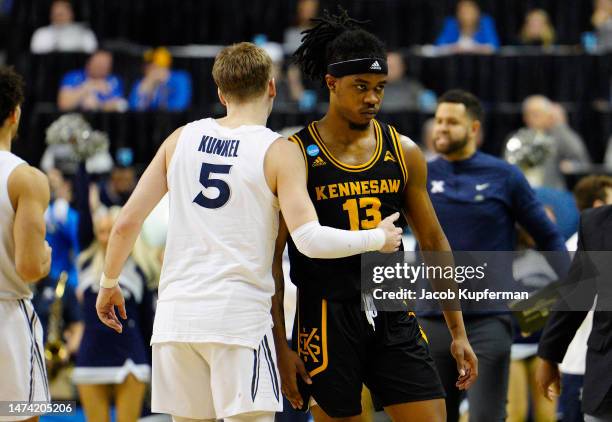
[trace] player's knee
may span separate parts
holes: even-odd
[[[275,412],[248,412],[250,413],[245,413],[224,418],[224,422],[274,422]]]

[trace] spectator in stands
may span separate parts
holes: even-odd
[[[506,144],[506,159],[511,162],[520,166],[532,186],[537,187],[542,186],[561,189],[566,188],[563,173],[570,172],[581,165],[586,165],[590,163],[590,158],[584,143],[580,136],[568,126],[566,111],[560,104],[555,104],[545,97],[540,95],[535,95],[526,98],[523,103],[523,119],[526,126],[511,135]]]
[[[55,52],[80,52],[93,53],[97,48],[97,40],[95,34],[83,24],[74,22],[74,13],[70,1],[66,0],[54,0],[51,5],[50,12],[50,21],[51,25],[44,27],[38,28],[34,33],[31,40],[31,53],[40,54]]]
[[[591,20],[593,26],[596,32],[598,49],[604,51],[612,50],[612,0],[594,0],[594,9]]]
[[[446,17],[443,28],[435,43],[438,46],[449,48],[451,52],[484,53],[489,53],[499,48],[500,44],[493,18],[485,14],[481,14],[479,6],[476,0],[458,0],[456,11],[456,17]]]
[[[304,86],[301,71],[295,64],[289,64],[285,72],[283,68],[283,49],[280,44],[273,42],[268,42],[267,37],[260,35],[255,37],[255,43],[266,51],[272,60],[273,64],[272,70],[276,85],[276,95],[274,104],[277,109],[290,110],[311,111],[317,104],[317,95],[316,91],[308,89]],[[257,41],[261,36],[265,41]]]
[[[144,52],[144,78],[137,81],[133,87],[129,99],[130,109],[139,111],[152,110],[184,111],[189,107],[192,95],[192,85],[190,75],[184,70],[171,70],[172,56],[164,46]]]
[[[286,54],[293,54],[300,45],[302,36],[301,32],[311,27],[311,20],[317,16],[319,9],[319,0],[298,0],[296,17],[294,25],[286,29],[284,34],[283,47]]]
[[[555,32],[550,20],[548,13],[542,9],[533,9],[526,14],[519,38],[519,44],[527,46],[537,46],[548,47],[554,44],[555,38]]]
[[[99,50],[90,56],[84,69],[71,71],[65,75],[61,83],[58,98],[58,107],[63,111],[78,109],[88,111],[126,111],[128,102],[123,98],[123,86],[119,78],[112,73],[113,56],[109,51]]]
[[[417,80],[406,76],[404,59],[399,52],[391,51],[387,54],[387,59],[388,73],[384,99],[381,111],[386,112],[413,110],[421,109],[427,101],[423,101],[427,95],[432,95],[431,102],[432,107],[435,107],[436,101],[435,95],[429,91]]]
[[[52,168],[46,173],[49,179],[51,195],[51,202],[45,214],[46,227],[47,231],[46,238],[52,249],[52,261],[49,276],[52,280],[57,280],[62,272],[66,272],[68,276],[68,284],[76,288],[77,284],[76,258],[80,252],[78,237],[78,212],[71,207],[72,197],[72,185],[70,177],[75,175],[64,174],[58,168]]]
[[[135,168],[129,164],[121,164],[114,167],[108,180],[99,184],[99,196],[101,204],[107,207],[118,206],[124,206],[135,187],[137,180]]]

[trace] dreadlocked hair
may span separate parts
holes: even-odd
[[[323,81],[329,64],[347,60],[362,58],[379,58],[383,59],[387,56],[384,44],[374,35],[360,27],[368,21],[359,21],[351,18],[346,10],[339,6],[337,15],[331,15],[328,10],[324,10],[323,16],[312,20],[315,25],[311,28],[302,32],[302,45],[293,53],[294,61],[301,69],[303,74],[313,80]]]

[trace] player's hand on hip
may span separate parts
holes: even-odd
[[[559,396],[560,392],[560,372],[557,363],[549,361],[538,357],[537,362],[535,378],[538,389],[547,399],[552,401],[554,397]]]
[[[294,409],[299,409],[303,407],[303,399],[299,391],[297,381],[297,373],[301,376],[303,381],[307,384],[313,384],[301,358],[292,350],[287,347],[278,353],[278,362],[281,381],[282,391],[284,395],[291,404]]]
[[[467,338],[455,338],[451,344],[451,353],[456,361],[459,374],[459,376],[455,386],[460,390],[468,390],[478,377],[478,360]]]
[[[400,216],[399,211],[382,220],[378,225],[377,228],[383,229],[385,233],[385,245],[378,251],[385,253],[390,253],[398,251],[399,247],[401,243],[403,230],[400,228],[395,226],[394,222],[398,220]]]
[[[125,308],[125,301],[119,285],[115,286],[116,287],[108,288],[100,287],[96,303],[96,309],[99,319],[107,326],[113,329],[118,333],[122,333],[122,325],[117,316],[115,310],[115,306],[116,306],[122,319],[127,319],[127,316]]]

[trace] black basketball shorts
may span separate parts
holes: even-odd
[[[375,329],[368,321],[359,303],[330,302],[324,299],[309,297],[299,291],[293,334],[294,349],[302,359],[312,379],[312,385],[306,385],[298,375],[299,386],[306,408],[312,396],[320,407],[331,417],[349,417],[361,414],[361,395],[363,383],[369,388],[377,408],[409,402],[437,399],[446,396],[430,353],[426,336],[419,325],[415,315],[410,312],[379,312],[375,320]]]

